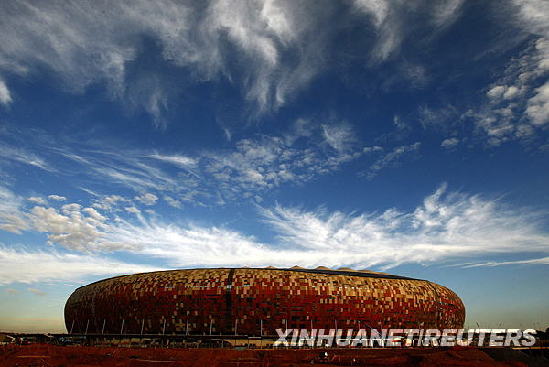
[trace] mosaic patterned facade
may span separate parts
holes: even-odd
[[[241,335],[275,335],[275,328],[287,328],[355,328],[462,328],[465,316],[465,308],[459,297],[447,288],[427,281],[370,272],[292,269],[219,268],[210,269],[178,270],[137,274],[106,279],[77,289],[69,298],[65,307],[65,322],[68,331],[75,333],[152,334],[169,333]]]

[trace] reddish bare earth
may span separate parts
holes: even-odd
[[[204,366],[221,367],[294,367],[318,364],[325,366],[456,366],[472,367],[497,366],[528,366],[514,357],[514,361],[496,361],[483,351],[474,348],[434,349],[347,349],[327,350],[329,359],[323,360],[320,356],[322,350],[240,350],[218,349],[142,349],[99,347],[59,346],[40,344],[23,346],[9,345],[0,347],[0,366],[46,366],[85,367],[98,366],[121,367],[144,367],[148,366],[167,367],[200,367]]]

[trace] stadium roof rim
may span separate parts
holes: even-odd
[[[159,273],[177,271],[211,270],[215,269],[226,270],[256,270],[279,271],[289,271],[306,273],[330,275],[340,275],[361,277],[378,278],[387,279],[414,280],[425,281],[427,280],[396,275],[365,272],[357,270],[318,269],[294,268],[257,267],[214,267],[208,268],[173,269],[169,270],[163,270],[132,274],[128,274],[116,276],[99,280],[86,285],[87,286],[114,279],[128,276],[146,274]],[[80,288],[85,286],[81,286]]]

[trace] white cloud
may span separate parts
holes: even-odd
[[[27,200],[28,201],[38,204],[43,205],[47,205],[47,201],[40,197],[28,197]]]
[[[150,158],[150,154],[132,151],[116,152],[101,146],[90,146],[84,151],[74,146],[58,146],[52,149],[52,153],[68,159],[73,165],[70,170],[60,173],[71,174],[76,170],[86,179],[90,179],[91,183],[96,183],[97,177],[110,183],[114,183],[133,190],[140,193],[150,191],[178,191],[181,187],[185,188],[183,181],[186,175],[197,178],[187,172],[178,174],[177,177],[159,166],[157,160]],[[116,202],[129,200],[119,195],[112,195],[97,200],[93,207],[104,208],[116,206]]]
[[[14,147],[0,143],[0,161],[4,161],[11,162],[21,163],[39,168],[51,172],[55,171],[47,161],[33,153],[19,147]]]
[[[480,263],[466,264],[463,266],[467,268],[472,267],[481,267],[485,266],[489,267],[507,265],[549,265],[549,256],[545,257],[525,260],[501,261],[496,261]]]
[[[353,4],[356,10],[370,18],[375,29],[376,38],[370,56],[375,61],[382,61],[396,54],[404,39],[410,35],[418,24],[426,27],[430,27],[433,36],[445,28],[451,25],[460,14],[461,6],[464,0],[453,0],[439,3],[435,3],[427,1],[398,1],[390,2],[379,0],[354,0]],[[409,15],[414,13],[422,16],[421,20],[416,18],[411,20]]]
[[[394,115],[393,118],[393,124],[395,127],[395,131],[392,135],[397,139],[401,139],[409,134],[412,129],[412,127],[407,123],[398,115]]]
[[[523,140],[530,141],[534,136],[542,134],[542,128],[549,120],[549,84],[545,81],[549,71],[549,42],[546,37],[536,39],[520,56],[513,59],[499,78],[491,85],[486,93],[488,102],[476,110],[467,112],[464,116],[472,118],[476,125],[477,132],[486,136],[488,145],[496,146],[514,140]]]
[[[502,99],[504,92],[505,94],[506,86],[497,85],[492,88],[486,93],[489,98],[496,100]]]
[[[453,138],[448,138],[442,141],[441,143],[441,147],[446,148],[452,148],[459,144],[460,140],[458,138],[452,137]]]
[[[372,179],[378,175],[381,170],[387,167],[394,166],[400,164],[400,161],[403,156],[410,153],[415,153],[419,151],[421,143],[417,142],[410,145],[406,145],[395,147],[392,151],[387,153],[372,164],[366,172],[366,176],[370,179]]]
[[[389,13],[389,5],[386,1],[372,0],[355,0],[353,3],[357,10],[369,14],[373,19],[373,23],[378,27],[381,25]]]
[[[67,200],[66,197],[57,195],[50,195],[49,194],[48,199],[56,201],[65,201]]]
[[[438,130],[446,131],[459,117],[459,113],[455,107],[451,105],[447,105],[444,107],[434,109],[428,106],[420,106],[418,109],[418,115],[419,121],[424,129],[431,128]]]
[[[83,180],[88,180],[87,186],[96,184],[99,176],[102,181],[130,189],[140,194],[136,200],[141,202],[152,203],[154,194],[145,195],[141,193],[154,192],[177,194],[179,200],[198,201],[195,197],[200,181],[200,176],[185,167],[178,165],[171,167],[161,164],[158,157],[167,157],[157,154],[150,154],[150,152],[134,151],[115,152],[101,146],[88,146],[83,151],[80,147],[64,145],[55,147],[51,153],[59,155],[68,160],[66,166],[71,168],[60,172],[65,175],[71,175],[78,171]],[[104,210],[116,210],[117,206],[123,203],[128,204],[131,200],[120,195],[113,195],[101,197],[92,191],[97,198],[91,207]],[[167,163],[173,164],[173,160]],[[45,145],[44,150],[49,148]]]
[[[27,75],[41,67],[46,67],[55,73],[73,89],[80,90],[93,83],[102,82],[108,84],[112,95],[143,105],[148,112],[158,117],[166,106],[171,87],[161,72],[138,76],[136,81],[127,80],[127,63],[135,60],[140,50],[142,37],[156,40],[164,61],[176,66],[192,70],[199,80],[223,77],[240,80],[246,98],[254,102],[262,109],[282,104],[291,95],[305,84],[316,74],[325,37],[318,31],[321,19],[327,18],[325,12],[312,1],[306,4],[282,1],[257,1],[238,3],[214,0],[199,4],[189,1],[162,0],[152,3],[145,1],[131,2],[123,1],[110,4],[69,3],[62,5],[52,1],[36,3],[24,1],[17,4],[2,4],[1,10],[6,20],[0,29],[0,68],[7,72]],[[247,65],[245,69],[233,71],[231,60],[236,58]],[[283,61],[282,53],[295,54],[295,61],[290,63]]]
[[[182,208],[182,204],[180,200],[178,200],[166,195],[165,197],[164,195],[164,199],[169,206],[176,208]]]
[[[337,124],[323,124],[322,129],[323,135],[328,145],[340,152],[349,150],[352,144],[356,142],[356,134],[350,125],[346,123],[341,123]]]
[[[533,34],[547,37],[549,34],[549,4],[544,0],[513,0],[512,3],[518,8],[518,12],[514,9],[512,9],[512,16],[516,17],[522,28],[526,31]]]
[[[260,210],[263,220],[272,228],[277,240],[273,243],[262,242],[253,237],[225,228],[161,222],[155,214],[149,217],[140,214],[132,220],[100,214],[107,220],[99,220],[85,215],[79,205],[69,204],[59,209],[34,207],[26,217],[33,230],[47,233],[50,240],[69,249],[88,253],[118,251],[162,259],[170,267],[197,266],[240,266],[244,264],[252,266],[291,266],[297,264],[304,266],[326,265],[331,266],[350,265],[360,267],[377,266],[390,267],[405,263],[454,263],[460,259],[499,254],[549,253],[549,234],[542,230],[543,213],[508,207],[497,201],[459,193],[448,193],[443,185],[414,209],[406,212],[395,209],[388,209],[380,213],[347,214],[337,211],[329,213],[325,210],[307,211],[279,206]]]
[[[89,215],[89,217],[90,217],[99,222],[103,222],[106,221],[106,217],[100,214],[99,212],[92,208],[85,208],[81,211]]]
[[[179,167],[186,168],[192,168],[197,165],[197,160],[191,157],[179,155],[166,155],[154,154],[149,156],[149,157],[175,165]]]
[[[20,233],[20,232],[28,229],[29,225],[25,217],[23,210],[23,204],[24,200],[15,194],[8,188],[0,186],[0,230],[16,233]]]
[[[34,207],[28,214],[29,220],[32,226],[35,231],[47,233],[49,241],[60,244],[66,247],[80,251],[86,251],[103,235],[102,231],[110,227],[105,222],[106,218],[91,211],[86,211],[87,215],[83,215],[80,205],[76,204],[69,204],[63,206],[60,211],[54,208]]]
[[[310,164],[315,164],[317,157],[312,151],[298,151],[287,145],[281,137],[265,137],[257,140],[251,139],[240,140],[236,145],[235,151],[224,153],[215,153],[207,156],[208,160],[205,168],[207,173],[221,184],[223,190],[229,192],[237,190],[253,190],[265,188],[272,188],[278,186],[285,181],[293,181],[298,179],[293,164],[302,160],[306,156],[310,157]]]
[[[534,125],[543,125],[549,123],[549,82],[546,82],[545,84],[535,90],[535,95],[528,100],[526,111],[527,114]]]
[[[143,47],[143,39],[153,40],[159,49],[159,61],[190,71],[189,76],[197,81],[226,79],[241,86],[244,98],[255,104],[259,111],[276,109],[311,82],[333,56],[334,38],[345,29],[332,26],[336,15],[341,23],[356,21],[357,13],[364,18],[363,37],[373,37],[372,49],[359,50],[361,57],[382,61],[396,54],[404,39],[419,25],[426,28],[430,38],[452,23],[460,13],[461,0],[457,0],[433,5],[431,1],[402,1],[388,2],[357,0],[352,2],[353,14],[333,4],[315,1],[261,0],[238,2],[215,0],[198,2],[190,1],[160,0],[155,2],[141,1],[118,1],[114,4],[72,2],[60,4],[54,1],[1,3],[0,11],[6,18],[0,27],[0,72],[26,76],[41,70],[48,70],[72,90],[79,91],[95,83],[105,83],[112,97],[126,101],[129,105],[141,107],[154,116],[157,123],[162,124],[162,113],[168,108],[170,97],[177,95],[177,84],[160,69],[148,69],[129,78],[128,65],[138,58]],[[2,101],[12,100],[5,90]]]
[[[363,148],[363,152],[366,153],[378,152],[383,151],[383,148],[380,146],[367,146]]]
[[[0,246],[0,284],[23,283],[36,283],[52,281],[62,281],[81,282],[90,276],[101,276],[137,273],[164,269],[147,265],[129,264],[102,256],[61,253],[54,251],[33,251],[22,249],[17,249]]]
[[[502,100],[511,100],[516,97],[517,97],[523,93],[523,91],[515,86],[497,85],[489,90],[486,94],[491,99],[495,102],[499,102]]]
[[[12,102],[12,98],[10,92],[7,87],[5,83],[1,78],[0,80],[0,104],[8,105],[9,104]]]
[[[94,189],[99,177],[101,182],[131,189],[139,194],[132,199],[147,205],[154,205],[160,197],[170,197],[180,202],[166,200],[168,204],[177,207],[186,202],[195,205],[219,205],[237,199],[258,197],[263,193],[286,184],[300,184],[338,170],[345,164],[383,149],[378,146],[361,147],[351,127],[344,123],[323,125],[299,118],[288,132],[277,135],[258,135],[237,141],[228,148],[211,151],[201,151],[192,156],[179,154],[169,155],[132,150],[114,152],[102,146],[88,146],[72,144],[54,145],[33,140],[46,154],[64,159],[57,173],[67,176],[77,173],[84,186]],[[96,198],[92,208],[113,211],[121,203],[130,206],[132,200],[118,195],[102,197],[92,190],[85,190]]]
[[[145,193],[143,194],[134,198],[134,199],[141,202],[146,205],[149,206],[155,205],[158,199],[159,198],[155,195],[151,193]]]
[[[541,230],[540,224],[543,214],[507,209],[496,201],[485,200],[477,196],[454,193],[446,194],[444,186],[425,199],[423,204],[412,211],[406,212],[390,209],[378,214],[370,213],[359,215],[349,215],[339,212],[328,213],[323,210],[312,212],[278,207],[271,210],[265,210],[266,219],[278,231],[280,240],[292,248],[303,248],[314,252],[306,256],[324,256],[325,262],[338,265],[343,263],[364,266],[377,265],[392,266],[404,263],[427,263],[441,261],[450,261],[463,257],[472,257],[485,254],[535,252],[549,252],[549,234]]]
[[[109,195],[101,198],[95,201],[92,205],[93,208],[101,209],[102,210],[110,210],[115,207],[118,203],[128,202],[129,200],[119,195]]]
[[[549,73],[549,27],[543,23],[548,21],[548,15],[541,10],[548,7],[546,1],[528,1],[516,0],[513,7],[503,7],[510,17],[506,20],[511,20],[525,32],[519,38],[525,40],[526,46],[511,58],[503,70],[498,71],[498,75],[485,90],[485,99],[464,113],[451,105],[435,109],[423,106],[419,108],[419,118],[423,126],[440,130],[453,135],[467,130],[473,121],[474,128],[471,132],[479,140],[489,146],[498,146],[511,141],[520,141],[530,146],[546,144],[544,137],[546,125],[549,120],[549,85],[546,80]]]
[[[306,132],[296,130],[293,134],[285,136],[265,136],[249,139],[243,139],[236,143],[236,149],[232,151],[211,153],[205,153],[203,160],[204,166],[201,175],[217,184],[224,197],[231,199],[244,195],[272,189],[286,183],[302,183],[337,170],[344,164],[357,159],[374,150],[353,148],[351,144],[350,128],[345,125],[337,125],[329,127],[323,125],[320,130],[318,126],[309,128]],[[318,146],[323,142],[327,142],[333,149],[322,149]],[[299,137],[303,139],[298,143]]]
[[[274,262],[281,262],[277,251],[257,242],[254,238],[226,229],[214,227],[208,228],[190,225],[186,226],[149,222],[145,225],[137,225],[123,220],[109,235],[107,239],[113,248],[117,246],[131,252],[163,259],[172,267],[202,265],[229,265],[238,266],[244,264],[256,264],[267,261],[271,255]]]
[[[124,210],[130,213],[136,214],[140,214],[141,212],[140,210],[135,207],[127,207],[123,209],[126,209]]]

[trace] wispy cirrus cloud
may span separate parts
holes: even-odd
[[[549,256],[546,257],[538,258],[522,260],[504,261],[495,261],[480,263],[476,263],[466,264],[462,266],[466,268],[475,267],[490,267],[508,265],[549,265]]]
[[[156,153],[149,156],[151,158],[157,159],[157,160],[169,163],[182,168],[191,168],[196,166],[198,162],[195,158],[187,156],[179,155],[163,155]]]
[[[448,138],[443,140],[441,143],[441,147],[445,148],[446,149],[450,149],[455,147],[460,143],[460,139],[459,139],[455,137],[451,137],[453,138]]]
[[[23,247],[17,248],[0,246],[0,284],[4,285],[15,283],[40,283],[53,281],[58,282],[81,282],[92,276],[100,276],[128,274],[158,270],[163,268],[146,265],[124,263],[104,256],[76,254],[59,252],[54,250],[30,250]]]
[[[151,152],[137,149],[112,151],[109,147],[64,142],[55,144],[49,138],[45,143],[29,137],[34,145],[34,149],[56,161],[56,176],[69,176],[77,187],[93,187],[85,189],[93,196],[98,196],[97,185],[113,185],[136,192],[135,200],[151,202],[153,195],[157,198],[168,197],[165,201],[174,208],[186,202],[196,205],[222,205],[226,202],[244,198],[259,198],[268,191],[287,185],[302,184],[339,170],[350,162],[375,156],[384,149],[379,146],[362,146],[352,125],[344,121],[320,123],[298,118],[286,132],[270,135],[255,135],[236,141],[225,149],[203,150],[192,154]],[[99,199],[97,205],[111,206],[112,202],[101,203]],[[54,195],[49,200],[56,200]]]
[[[301,246],[319,253],[328,252],[327,260],[331,255],[339,259],[335,264],[379,265],[389,267],[404,263],[425,263],[454,261],[459,258],[491,254],[508,254],[526,252],[538,252],[547,253],[549,249],[549,234],[541,229],[543,214],[507,208],[496,200],[487,200],[478,196],[446,192],[446,186],[442,186],[433,194],[426,197],[423,203],[410,212],[402,212],[393,208],[380,213],[368,213],[357,215],[350,215],[340,212],[329,213],[324,210],[309,212],[297,209],[279,207],[263,211],[267,221],[274,227],[281,241],[289,246]]]
[[[338,151],[346,151],[351,149],[354,142],[356,142],[356,138],[354,130],[349,124],[345,123],[339,123],[330,125],[324,124],[322,126],[322,132],[324,137],[327,144]]]
[[[317,72],[321,51],[325,36],[316,31],[330,14],[312,2],[306,5],[282,1],[257,1],[234,4],[226,1],[210,1],[200,5],[191,1],[176,1],[164,0],[156,3],[122,1],[115,4],[92,2],[70,2],[62,5],[52,1],[36,3],[28,1],[3,4],[2,11],[6,20],[1,28],[0,67],[4,73],[27,75],[44,65],[74,90],[81,90],[94,83],[106,83],[114,97],[125,99],[135,104],[141,103],[147,111],[156,117],[158,122],[171,92],[169,83],[160,70],[149,71],[149,76],[139,74],[133,80],[128,77],[128,64],[138,58],[144,36],[158,41],[161,58],[166,62],[178,67],[191,69],[202,80],[223,77],[239,79],[245,98],[257,104],[261,110],[284,103],[287,97],[309,81]],[[234,70],[229,66],[234,58],[247,64],[246,70]],[[283,52],[297,56],[292,63],[283,62]]]
[[[47,201],[41,197],[29,197],[28,196],[27,201],[42,205],[47,205]]]
[[[245,139],[237,143],[233,152],[206,154],[204,169],[206,174],[213,178],[214,182],[218,182],[222,191],[228,198],[232,198],[242,191],[252,193],[278,187],[285,183],[300,183],[308,181],[314,178],[337,170],[343,164],[361,156],[364,152],[358,151],[351,153],[334,154],[320,150],[316,147],[310,146],[303,148],[299,148],[290,144],[281,137],[262,137],[258,139]]]
[[[407,155],[417,153],[421,146],[421,142],[417,142],[410,145],[404,145],[395,147],[392,151],[388,152],[381,157],[377,160],[369,167],[367,171],[363,173],[369,179],[373,179],[378,175],[380,171],[388,167],[395,166],[401,164],[401,160]]]
[[[159,198],[155,195],[151,193],[145,193],[143,194],[134,198],[134,199],[139,201],[148,206],[150,206],[155,205],[158,199]]]
[[[402,43],[417,26],[419,19],[412,20],[410,16],[410,12],[418,12],[421,16],[421,21],[424,26],[431,27],[431,34],[435,35],[446,27],[450,26],[461,13],[461,6],[464,0],[454,0],[438,3],[418,1],[414,2],[401,1],[389,2],[374,0],[354,0],[353,5],[356,11],[364,15],[371,20],[375,28],[377,35],[375,42],[370,53],[370,58],[376,62],[384,61],[397,53]]]
[[[299,184],[308,182],[320,176],[329,174],[338,170],[348,163],[382,151],[383,147],[375,146],[360,146],[354,130],[347,122],[337,122],[329,124],[320,124],[308,123],[303,120],[296,120],[292,132],[276,136],[260,136],[248,139],[243,139],[235,143],[235,149],[229,151],[213,152],[207,152],[203,155],[202,164],[202,175],[219,186],[223,196],[230,200],[243,195],[248,196],[259,194],[286,184]]]
[[[437,107],[421,106],[418,111],[418,119],[424,127],[448,134],[448,139],[452,139],[458,133],[461,140],[473,137],[473,141],[479,142],[490,147],[495,147],[513,141],[521,142],[530,146],[543,146],[547,144],[544,137],[549,121],[549,85],[547,81],[549,69],[549,6],[545,0],[513,0],[502,3],[497,15],[503,23],[517,30],[515,41],[495,42],[494,48],[514,46],[518,48],[502,70],[496,70],[492,82],[485,86],[483,93],[473,105],[457,107],[459,102],[454,105],[450,103]]]
[[[23,210],[24,199],[23,199],[14,193],[8,188],[0,185],[0,230],[16,233],[20,233],[30,227],[25,217]]]
[[[521,140],[526,141],[531,140],[535,137],[541,135],[549,121],[549,84],[546,80],[549,73],[549,41],[545,38],[538,38],[529,45],[522,55],[512,60],[499,79],[490,86],[486,93],[487,102],[477,111],[473,110],[464,115],[474,121],[479,131],[485,134],[489,145],[496,146],[511,140]]]
[[[55,170],[52,166],[47,160],[40,156],[32,152],[20,147],[16,147],[6,144],[2,144],[0,141],[0,160],[10,164],[14,163],[28,165],[39,168],[46,171],[50,171],[50,172]]]
[[[549,121],[549,84],[546,80],[549,73],[549,43],[546,37],[542,37],[530,41],[520,54],[510,60],[505,68],[484,90],[483,96],[479,96],[477,104],[468,106],[462,110],[450,104],[436,108],[422,105],[418,110],[418,119],[424,128],[434,130],[447,135],[447,141],[468,139],[490,147],[496,147],[509,142],[515,141],[526,143],[530,146],[542,146],[546,144],[545,135]]]
[[[446,191],[443,185],[410,212],[390,209],[377,213],[347,214],[339,211],[329,212],[323,209],[311,211],[280,206],[259,209],[263,221],[270,227],[275,237],[275,241],[264,241],[228,228],[187,223],[167,223],[154,216],[150,217],[138,211],[134,219],[81,207],[77,204],[67,204],[57,208],[35,207],[25,212],[28,230],[46,233],[52,243],[61,245],[69,250],[92,254],[112,251],[155,258],[170,267],[199,266],[264,266],[268,265],[283,266],[315,266],[320,265],[388,268],[407,263],[420,263],[424,264],[449,263],[493,255],[510,255],[549,252],[549,234],[542,229],[544,213],[518,208],[509,208],[497,200],[484,199],[478,196]]]
[[[0,104],[7,105],[9,105],[12,101],[12,99],[11,94],[6,85],[4,81],[5,80],[0,79]]]
[[[173,207],[174,208],[180,209],[182,208],[182,204],[180,200],[174,199],[173,197],[166,195],[163,198],[169,206]]]
[[[185,170],[176,177],[162,169],[157,160],[142,152],[128,150],[121,154],[102,147],[93,147],[93,149],[78,149],[73,146],[55,147],[54,153],[72,162],[74,166],[70,169],[84,172],[83,176],[84,181],[82,184],[86,184],[86,177],[90,177],[88,172],[93,172],[93,177],[100,177],[107,182],[117,184],[123,187],[130,188],[136,192],[143,193],[150,191],[176,191],[180,188],[184,188],[185,174],[189,175],[189,180],[193,180],[196,178]]]
[[[543,0],[512,0],[511,2],[514,7],[512,14],[511,12],[514,21],[520,24],[520,27],[530,34],[545,36],[549,36],[549,4]]]
[[[243,98],[253,103],[259,112],[276,109],[309,84],[319,72],[330,66],[337,35],[348,29],[333,24],[336,14],[341,24],[357,22],[357,16],[361,23],[360,37],[373,40],[365,44],[374,46],[357,51],[357,56],[378,63],[396,55],[402,43],[420,24],[432,38],[460,16],[461,0],[454,0],[440,4],[427,1],[406,2],[402,1],[388,2],[357,0],[346,3],[307,0],[301,1],[272,0],[240,2],[217,0],[203,2],[162,0],[152,3],[145,1],[120,1],[115,4],[100,2],[70,2],[61,4],[55,1],[2,3],[0,10],[6,18],[0,27],[0,72],[4,75],[28,76],[42,69],[48,70],[73,91],[81,91],[93,84],[104,83],[113,97],[134,106],[141,106],[153,116],[157,124],[163,124],[162,114],[169,106],[169,100],[177,95],[179,87],[159,69],[129,72],[132,63],[139,59],[145,38],[157,43],[159,61],[189,71],[187,78],[196,81],[225,79],[240,86]],[[11,103],[11,94],[4,82],[0,82],[0,103]]]

